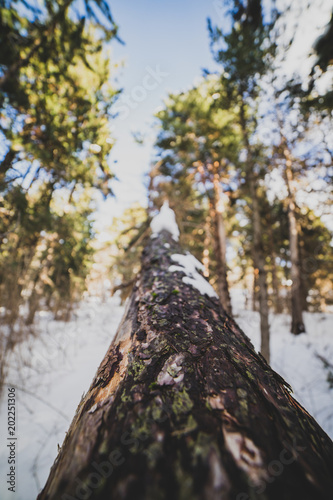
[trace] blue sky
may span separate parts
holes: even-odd
[[[145,202],[144,173],[148,171],[153,152],[152,146],[154,134],[152,126],[154,112],[162,103],[169,93],[189,88],[197,78],[201,76],[203,68],[213,69],[215,66],[210,52],[207,25],[207,16],[219,23],[219,1],[159,0],[144,0],[140,2],[132,0],[111,0],[110,4],[113,16],[119,27],[119,34],[126,45],[112,44],[113,59],[117,61],[124,60],[124,67],[118,71],[118,85],[124,89],[125,100],[129,99],[130,105],[126,105],[122,97],[118,105],[119,117],[113,124],[113,136],[118,140],[113,151],[112,160],[118,162],[111,167],[121,182],[112,184],[117,198],[108,201],[101,206],[99,218],[100,226],[111,222],[114,215],[119,215],[124,209],[135,201]],[[131,133],[140,131],[146,138],[144,146],[136,145]]]

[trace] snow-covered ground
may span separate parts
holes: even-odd
[[[47,314],[40,315],[38,323],[39,336],[33,337],[15,348],[15,356],[11,357],[6,386],[0,408],[0,500],[33,500],[45,482],[57,452],[57,444],[61,445],[82,395],[88,389],[97,368],[115,333],[123,312],[118,298],[111,298],[104,302],[96,298],[90,298],[83,302],[70,323],[54,322]],[[317,420],[331,437],[333,437],[333,389],[329,388],[327,378],[328,372],[316,354],[321,355],[333,364],[333,314],[305,314],[307,334],[296,337],[289,333],[290,318],[286,315],[271,315],[271,336],[272,365],[293,387],[295,397]],[[5,444],[7,440],[6,407],[7,386],[17,386],[17,455],[18,459],[16,493],[8,491],[6,482],[8,449]],[[259,314],[244,310],[240,292],[232,296],[236,320],[251,339],[258,350],[259,344]]]

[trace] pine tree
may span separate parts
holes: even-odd
[[[229,214],[228,194],[230,190],[230,177],[232,177],[233,163],[239,143],[239,131],[235,122],[235,115],[230,111],[216,106],[215,99],[228,99],[225,90],[219,86],[216,78],[207,78],[198,86],[178,95],[170,95],[163,110],[156,114],[162,128],[156,143],[160,158],[154,175],[172,176],[173,181],[179,185],[181,179],[185,177],[199,193],[208,210],[214,249],[216,265],[217,286],[221,302],[226,311],[231,315],[231,305],[227,275],[227,263],[226,258],[227,236],[226,221]]]
[[[57,317],[66,317],[82,291],[92,255],[92,248],[89,241],[92,237],[92,205],[97,192],[106,197],[112,194],[110,182],[113,177],[109,157],[114,141],[110,132],[110,110],[118,92],[110,83],[111,62],[105,44],[116,35],[116,27],[105,3],[99,0],[95,2],[84,1],[77,12],[73,1],[43,2],[36,9],[24,2],[1,2],[0,7],[0,110],[1,114],[0,207],[2,216],[0,222],[0,305],[6,310],[2,320],[6,322],[11,332],[6,338],[1,338],[5,351],[15,345],[24,330],[19,306],[27,302],[29,311],[24,321],[27,325],[31,324],[37,311],[44,307],[51,309]],[[104,14],[104,24],[94,19],[99,7]]]
[[[223,32],[219,27],[213,27],[210,20],[208,24],[211,40],[212,49],[215,59],[223,66],[222,81],[227,90],[230,106],[237,110],[238,122],[241,128],[243,142],[246,158],[244,166],[251,197],[253,237],[253,255],[255,267],[258,271],[261,330],[261,353],[269,362],[269,329],[267,280],[262,235],[262,227],[260,213],[260,203],[258,197],[258,171],[256,147],[252,140],[252,136],[256,126],[256,112],[255,103],[259,90],[259,80],[268,70],[271,57],[274,53],[275,47],[270,38],[270,34],[276,18],[276,13],[274,9],[268,22],[264,18],[260,0],[250,0],[246,2],[239,0],[231,1],[231,6],[228,12],[231,23],[230,31]]]

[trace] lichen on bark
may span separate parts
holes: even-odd
[[[254,350],[250,341],[223,309],[217,298],[201,295],[195,288],[183,282],[183,272],[169,272],[173,253],[182,253],[179,246],[165,230],[147,243],[142,258],[142,269],[116,336],[77,412],[39,500],[79,499],[85,494],[87,499],[139,500],[236,499],[330,499],[332,490],[333,444],[321,428],[291,396],[289,386]]]

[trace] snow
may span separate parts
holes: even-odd
[[[182,272],[186,275],[182,279],[183,282],[190,285],[198,290],[202,294],[206,294],[211,297],[218,297],[214,289],[209,283],[197,270],[203,271],[204,267],[202,263],[197,260],[194,256],[189,253],[185,255],[181,254],[173,254],[171,257],[173,261],[177,262],[179,266],[174,265],[170,266],[168,270],[171,272],[175,272],[178,271]]]
[[[315,418],[329,436],[333,439],[333,390],[328,381],[329,372],[333,373],[333,369],[325,369],[323,361],[317,356],[319,355],[333,365],[333,314],[327,313],[304,313],[304,320],[307,333],[296,336],[290,333],[291,318],[286,314],[269,314],[270,328],[271,366],[278,373],[291,385],[295,399]],[[260,320],[258,312],[249,311],[244,309],[241,295],[238,290],[231,290],[231,297],[233,305],[233,311],[235,320],[251,340],[256,350],[260,349]]]
[[[15,356],[11,356],[9,361],[8,376],[0,406],[0,443],[5,442],[7,437],[7,418],[6,403],[7,387],[15,386],[17,398],[16,406],[17,416],[17,490],[16,495],[8,490],[4,479],[8,471],[6,447],[0,447],[0,500],[33,500],[45,482],[58,451],[57,444],[61,445],[83,394],[89,388],[96,371],[110,344],[123,314],[123,307],[118,306],[119,298],[112,298],[105,302],[92,297],[82,303],[80,307],[75,313],[73,320],[67,323],[52,320],[50,315],[46,313],[39,315],[38,328],[39,333],[37,337],[32,336],[15,348]]]
[[[9,361],[8,377],[4,392],[6,396],[8,386],[16,385],[17,399],[18,447],[17,490],[15,494],[7,490],[5,478],[7,473],[7,452],[4,446],[0,446],[0,500],[34,500],[46,480],[57,453],[57,444],[61,445],[82,395],[89,387],[95,373],[106,352],[119,324],[124,308],[119,306],[117,297],[105,301],[95,298],[87,298],[75,313],[73,320],[67,323],[53,321],[48,314],[39,315],[38,324],[39,335],[28,339],[16,348]],[[290,317],[285,314],[270,316],[272,366],[293,388],[295,397],[315,418],[328,434],[333,438],[333,392],[327,381],[328,372],[317,354],[333,363],[333,314],[309,313],[304,316],[307,334],[295,336],[289,333]],[[231,290],[233,308],[236,320],[258,349],[260,344],[260,326],[258,313],[245,310],[243,292],[239,290]],[[178,271],[186,272],[186,277],[196,282],[197,269],[202,269],[202,265],[192,255],[176,255],[172,258]],[[7,424],[6,398],[2,397],[0,409],[0,442],[5,443]],[[167,381],[162,379],[161,383],[176,383],[180,375],[175,368]]]
[[[152,220],[150,224],[153,233],[151,238],[156,238],[157,234],[164,230],[168,231],[172,236],[175,241],[178,241],[179,237],[179,229],[176,220],[174,211],[169,207],[168,201],[165,201],[159,212]]]

